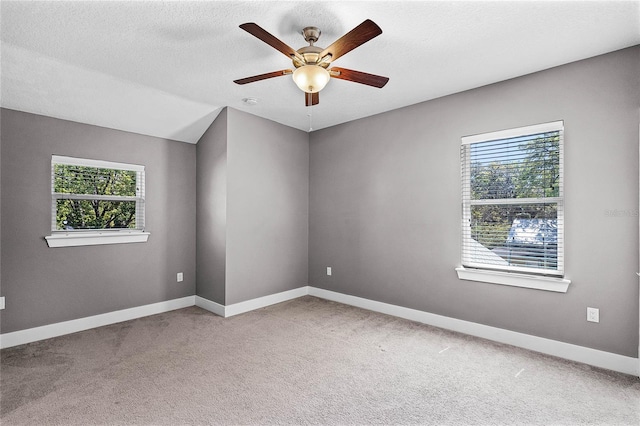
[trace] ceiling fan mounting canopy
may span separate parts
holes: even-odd
[[[293,49],[255,23],[247,23],[240,25],[240,28],[248,32],[287,56],[292,60],[295,71],[288,69],[258,75],[233,81],[238,84],[245,84],[284,75],[293,74],[293,78],[298,87],[305,92],[305,101],[306,107],[320,103],[318,93],[328,82],[331,77],[381,88],[388,82],[389,78],[347,69],[334,67],[327,69],[334,60],[381,34],[382,30],[372,21],[368,19],[324,49],[315,45],[322,32],[316,27],[310,26],[303,29],[301,33],[309,45],[296,50]]]
[[[305,41],[306,41],[312,45],[318,40],[321,34],[321,32],[319,28],[311,26],[307,27],[306,27],[302,30],[302,34],[304,37]]]

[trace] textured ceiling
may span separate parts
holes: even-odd
[[[326,2],[322,1],[186,2],[15,2],[1,1],[1,103],[3,107],[154,136],[195,143],[225,105],[306,131],[322,128],[631,46],[640,43],[640,1],[538,1],[534,2],[440,1],[390,1]],[[239,87],[232,80],[291,67],[291,62],[281,53],[237,27],[243,23],[253,21],[295,49],[307,45],[299,31],[306,26],[318,26],[323,33],[316,45],[324,48],[369,17],[381,27],[384,33],[335,61],[333,65],[390,77],[390,81],[382,90],[333,78],[320,94],[320,104],[311,108],[304,107],[304,96],[288,75]],[[242,98],[258,98],[257,106],[244,105]]]

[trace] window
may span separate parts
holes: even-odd
[[[52,218],[51,227],[52,235],[46,238],[50,247],[120,243],[125,242],[142,242],[147,240],[149,234],[144,231],[145,209],[145,177],[144,166],[59,156],[53,155],[51,165],[51,206]]]
[[[566,291],[569,282],[564,279],[564,213],[563,190],[563,121],[554,122],[486,134],[463,137],[461,150],[462,184],[462,267],[457,269],[460,278],[560,291]]]

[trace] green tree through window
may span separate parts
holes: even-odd
[[[143,222],[143,201],[143,171],[74,164],[56,163],[54,157],[53,170],[53,199],[55,211],[55,230],[61,231],[107,229],[143,229]]]

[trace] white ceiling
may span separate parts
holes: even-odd
[[[631,46],[640,43],[640,1],[499,1],[368,1],[346,2],[305,1],[111,2],[17,2],[1,1],[1,103],[3,107],[195,144],[223,107],[230,106],[301,130],[319,129]],[[291,62],[281,53],[237,27],[243,23],[253,21],[295,49],[307,45],[299,31],[306,26],[318,26],[323,33],[316,45],[324,48],[369,17],[381,27],[384,33],[335,61],[333,65],[390,77],[390,81],[382,90],[334,78],[320,94],[320,104],[311,108],[304,107],[304,96],[288,75],[241,86],[232,83],[236,79],[292,67]],[[241,101],[248,97],[258,98],[258,105],[248,106]]]

